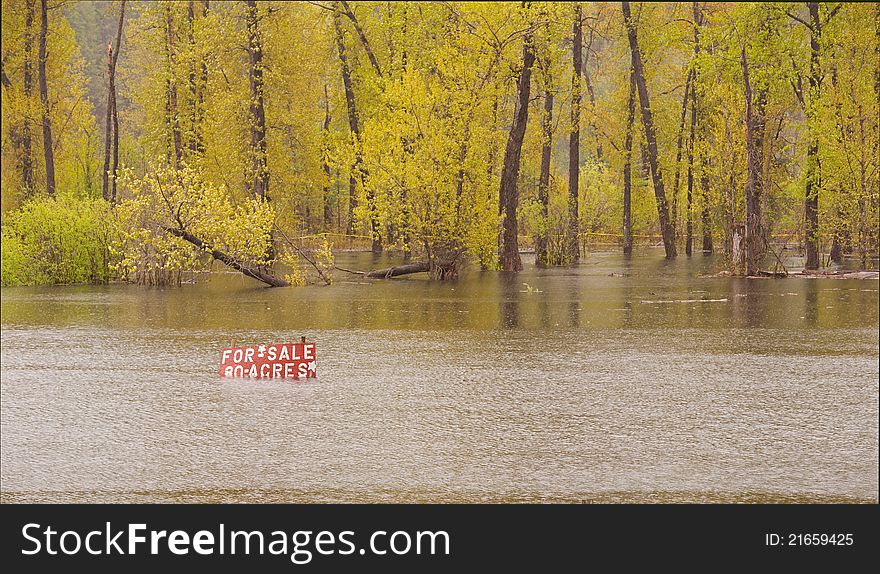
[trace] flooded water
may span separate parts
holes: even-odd
[[[659,250],[646,250],[627,262],[617,253],[590,253],[577,269],[535,270],[531,256],[524,257],[526,271],[515,276],[471,270],[457,282],[435,283],[419,278],[367,282],[338,271],[333,287],[269,289],[235,274],[218,274],[180,288],[160,290],[125,285],[3,289],[0,481],[2,501],[599,501],[878,501],[878,280],[748,279],[703,276],[714,269],[711,256],[666,262]],[[216,375],[221,348],[232,345],[298,340],[302,334],[317,342],[318,379],[298,382],[223,380]],[[368,254],[339,255],[338,265],[364,270],[378,264]]]

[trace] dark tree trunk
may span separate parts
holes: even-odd
[[[500,253],[500,262],[503,270],[517,272],[523,269],[518,247],[518,226],[517,211],[519,203],[517,181],[519,171],[521,151],[527,124],[531,74],[531,68],[535,60],[535,55],[529,34],[524,38],[523,55],[523,63],[518,82],[516,106],[512,125],[506,146],[499,193],[501,207],[503,211],[502,238]]]
[[[208,78],[208,72],[207,63],[203,57],[200,66],[200,77],[196,102],[196,107],[194,113],[194,128],[195,132],[194,136],[196,143],[196,152],[203,155],[205,151],[203,133],[202,129],[205,109],[205,94],[207,90]],[[204,0],[202,10],[202,19],[206,18],[209,8],[209,0]]]
[[[363,187],[365,180],[365,171],[363,165],[359,120],[354,93],[351,72],[348,62],[338,4],[337,2],[334,18],[335,39],[339,58],[346,100],[350,131],[356,147],[354,163],[351,168],[349,180],[349,214],[348,233],[354,233],[354,210],[357,204],[356,191],[356,177],[360,179]],[[380,254],[383,248],[379,231],[379,223],[375,213],[371,194],[367,191],[367,200],[370,211],[370,232],[372,241],[371,252]]]
[[[544,111],[542,118],[542,150],[539,181],[538,196],[542,217],[545,223],[544,228],[537,238],[536,243],[536,264],[539,268],[548,266],[547,240],[548,240],[549,226],[548,218],[549,214],[549,187],[553,128],[552,119],[552,113],[554,97],[549,87],[549,78],[545,78]]]
[[[5,64],[5,59],[0,62],[0,84],[5,88],[9,89],[11,86],[11,82],[4,68]]]
[[[634,76],[630,68],[629,83],[628,109],[624,147],[623,182],[623,251],[624,255],[631,255],[633,247],[631,205],[633,135],[635,112],[636,89]]]
[[[56,190],[54,160],[54,151],[52,137],[49,100],[46,69],[47,51],[47,0],[40,0],[41,14],[41,23],[39,39],[39,55],[38,68],[39,86],[42,114],[43,142],[45,163],[47,194],[54,197]]]
[[[174,25],[172,6],[169,2],[165,7],[166,13],[166,37],[168,56],[168,65],[170,72],[167,82],[167,95],[166,108],[167,120],[171,137],[169,155],[174,167],[179,168],[182,152],[182,140],[178,113],[177,90],[176,81],[174,77],[174,70],[176,62]]]
[[[812,134],[807,151],[806,165],[805,208],[805,270],[817,270],[819,266],[818,233],[818,197],[820,185],[820,168],[818,154],[818,138]],[[811,1],[808,5],[810,17],[811,29],[810,42],[811,52],[809,84],[811,105],[816,106],[820,95],[821,83],[820,51],[821,29],[821,22],[819,16],[819,4]]]
[[[125,0],[120,3],[120,10],[116,38],[116,48],[114,49],[112,44],[108,44],[108,94],[106,118],[104,156],[104,170],[102,182],[102,193],[105,200],[113,202],[116,196],[116,172],[118,168],[118,120],[116,98],[115,73],[121,42],[124,22]]]
[[[322,169],[325,176],[325,183],[323,191],[323,202],[324,206],[323,213],[323,217],[325,230],[329,230],[332,225],[332,204],[330,191],[331,187],[331,169],[328,160],[326,147],[325,152],[322,158]],[[331,120],[328,87],[325,83],[324,90],[324,108],[325,114],[322,129],[322,134],[325,142],[325,146],[328,146],[329,131]]]
[[[108,95],[106,111],[105,136],[104,149],[104,165],[102,181],[102,196],[107,201],[111,200],[110,182],[111,162],[111,152],[113,137],[112,110],[114,99],[113,58],[113,51],[112,44],[108,43]]]
[[[580,4],[575,4],[572,54],[573,58],[572,81],[571,126],[569,144],[569,182],[568,205],[568,255],[572,265],[578,261],[580,253],[579,196],[580,136],[580,129],[579,125],[581,101],[581,89],[582,45],[582,14]]]
[[[656,136],[646,83],[643,64],[639,47],[636,30],[632,20],[629,2],[623,2],[622,7],[624,18],[626,24],[631,51],[633,72],[639,97],[643,125],[647,142],[647,148],[658,212],[660,226],[667,258],[674,258],[676,254],[674,231],[670,224],[669,213],[661,169],[659,161]]]
[[[198,95],[197,66],[196,61],[198,60],[194,57],[190,65],[188,81],[188,103],[190,115],[190,131],[188,141],[188,151],[190,155],[195,155],[199,150],[200,145],[198,133],[199,129],[198,105],[197,101]],[[196,51],[195,28],[195,0],[188,0],[187,7],[187,28],[189,48],[194,55]]]
[[[593,117],[595,117],[596,102],[595,91],[591,79],[589,69],[589,65],[590,54],[593,42],[594,30],[591,26],[590,30],[589,39],[587,45],[586,60],[583,66],[583,72],[585,83],[593,112]],[[601,164],[603,157],[603,147],[597,133],[596,138],[596,155],[597,161]],[[591,120],[591,127],[595,130],[597,125]]]
[[[703,148],[700,153],[700,179],[702,206],[701,218],[702,238],[702,250],[704,254],[711,253],[713,249],[710,208],[709,207],[709,189],[710,185],[708,169],[707,151]],[[692,6],[695,26],[694,34],[695,52],[695,61],[700,51],[700,28],[704,22],[698,2],[693,2]],[[697,109],[696,91],[697,81],[696,70],[693,81],[693,110]],[[705,109],[701,113],[701,133],[705,138]]]
[[[673,231],[677,236],[678,212],[678,201],[680,186],[680,171],[683,143],[684,145],[684,130],[693,78],[693,68],[691,68],[686,75],[686,79],[684,93],[682,101],[678,133],[677,137],[675,169],[673,183],[670,215]]]
[[[32,98],[33,84],[32,55],[33,49],[33,32],[35,8],[34,4],[35,0],[26,0],[24,39],[23,86],[25,101],[30,102]],[[31,196],[35,191],[34,161],[33,157],[31,123],[29,114],[25,114],[23,122],[21,139],[22,147],[22,183],[26,196]]]
[[[694,181],[694,151],[697,123],[697,64],[700,50],[699,45],[699,29],[700,15],[698,6],[695,1],[692,5],[694,17],[694,53],[691,74],[692,78],[691,95],[691,118],[688,144],[687,167],[686,243],[685,247],[686,255],[692,255],[693,247],[693,203]]]
[[[184,230],[177,228],[170,228],[166,227],[165,230],[170,234],[181,238],[195,246],[200,252],[207,251],[213,258],[238,271],[247,276],[258,280],[272,287],[282,287],[289,286],[289,283],[283,279],[267,273],[258,266],[250,265],[240,262],[233,257],[219,250],[215,249],[198,237]]]
[[[754,94],[750,83],[748,62],[744,47],[741,54],[744,77],[746,109],[747,180],[745,192],[746,202],[745,247],[744,251],[746,274],[750,276],[757,274],[764,245],[764,239],[761,210],[763,189],[763,149],[765,129],[765,110],[767,98],[766,89],[761,88]]]
[[[364,277],[382,279],[395,277],[410,274],[430,271],[432,265],[427,261],[422,261],[389,268],[374,270],[367,273]]]
[[[685,251],[688,256],[692,255],[693,243],[693,201],[694,179],[694,141],[696,129],[697,116],[696,85],[696,71],[694,70],[692,78],[691,99],[691,114],[690,129],[687,152],[687,177],[686,208],[686,242]]]
[[[355,30],[372,66],[376,72],[378,76],[382,77],[382,72],[371,46],[363,30],[346,0],[341,0],[340,3],[345,14],[352,23]]]
[[[246,0],[248,40],[250,103],[252,168],[253,184],[252,191],[255,196],[269,200],[269,172],[267,158],[266,129],[265,121],[263,67],[263,49],[259,30],[257,9],[255,0]]]
[[[701,167],[701,176],[702,212],[701,216],[702,238],[702,250],[704,254],[712,253],[714,249],[713,244],[711,215],[709,205],[709,189],[710,185],[707,159],[704,151],[702,156]]]
[[[117,181],[116,176],[119,163],[119,129],[118,112],[117,108],[115,80],[112,89],[112,95],[113,99],[112,110],[112,128],[113,138],[112,142],[111,167],[112,176],[110,179],[110,201],[115,203],[116,199]]]

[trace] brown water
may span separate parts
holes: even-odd
[[[527,255],[525,272],[515,277],[473,270],[455,283],[434,283],[418,278],[365,282],[339,272],[334,286],[268,290],[236,274],[214,274],[199,284],[163,290],[121,285],[2,289],[2,381],[0,399],[0,496],[6,501],[878,501],[878,280],[702,278],[715,262],[703,256],[666,263],[658,250],[647,250],[628,262],[616,253],[591,253],[577,270],[535,270]],[[223,380],[216,375],[220,349],[228,345],[297,340],[302,334],[318,342],[318,379],[301,382]],[[339,265],[364,269],[376,264],[366,253],[339,256]]]

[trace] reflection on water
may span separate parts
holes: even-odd
[[[872,280],[710,278],[711,256],[667,261],[652,249],[628,261],[616,254],[590,253],[577,269],[536,270],[526,256],[526,272],[517,275],[471,271],[455,283],[434,283],[421,278],[367,282],[338,271],[334,286],[267,290],[236,274],[216,274],[183,288],[163,290],[123,286],[2,289],[0,476],[3,501],[588,501],[876,501],[878,496],[878,281]],[[227,381],[215,376],[220,347],[297,338],[302,334],[318,341],[319,379],[305,383]],[[363,269],[387,263],[364,253],[339,256],[340,266]]]

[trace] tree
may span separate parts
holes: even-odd
[[[694,25],[694,53],[691,71],[691,88],[690,101],[691,105],[690,124],[687,152],[687,184],[686,207],[686,255],[691,256],[693,247],[693,203],[694,181],[694,151],[697,123],[697,63],[699,56],[699,28],[697,23],[698,11],[697,5],[694,1],[693,6],[695,20]]]
[[[819,266],[818,232],[819,222],[818,206],[819,190],[821,186],[820,177],[820,167],[818,155],[818,139],[813,136],[808,147],[806,165],[807,171],[805,193],[805,270],[816,270]],[[819,3],[809,1],[808,6],[810,17],[810,67],[809,82],[811,103],[815,106],[815,101],[821,97],[821,87],[822,75],[820,59],[821,23],[819,16]]]
[[[363,162],[362,142],[360,129],[358,112],[356,104],[351,72],[346,52],[339,6],[334,9],[333,19],[337,50],[339,58],[348,113],[349,125],[354,150],[354,161],[351,167],[349,179],[349,234],[354,232],[355,210],[357,203],[355,190],[356,184],[356,177],[359,178],[363,187],[367,176]],[[369,212],[369,221],[372,252],[377,254],[382,252],[382,242],[378,218],[376,214],[372,192],[368,188],[367,193],[367,208]],[[365,46],[369,45],[352,12],[348,9],[346,3],[345,12],[354,23]],[[374,56],[371,60],[378,74],[382,75]],[[368,53],[372,55],[372,50],[368,48]]]
[[[34,5],[35,0],[26,0],[26,14],[24,26],[24,45],[23,84],[25,101],[29,101],[32,96],[33,73],[32,68],[33,37]],[[32,145],[31,134],[31,123],[29,115],[25,113],[21,133],[22,157],[21,161],[22,173],[22,186],[27,197],[33,194],[35,189]]]
[[[551,86],[552,82],[550,75],[550,63],[546,57],[542,62],[541,68],[544,87],[543,101],[544,99],[543,114],[541,120],[541,159],[538,192],[538,196],[544,227],[536,239],[535,245],[536,259],[536,267],[548,267],[547,237],[549,230],[547,223],[549,215],[549,193],[553,130],[553,113],[554,97]]]
[[[640,103],[642,121],[647,142],[647,151],[656,200],[662,237],[667,258],[674,258],[676,254],[675,236],[670,220],[662,173],[658,155],[657,141],[652,112],[644,74],[644,68],[637,38],[637,31],[632,19],[629,2],[622,2],[622,8],[631,52],[632,68]]]
[[[338,10],[334,11],[333,20],[336,44],[346,101],[348,122],[351,136],[354,141],[355,149],[355,159],[350,169],[349,178],[349,197],[348,234],[354,233],[354,211],[357,204],[356,187],[356,174],[361,167],[362,157],[360,150],[360,134],[358,114],[352,82],[351,71],[349,67],[341,22]]]
[[[712,224],[710,208],[710,181],[708,159],[708,153],[705,148],[706,130],[705,121],[706,111],[702,109],[700,132],[701,139],[700,154],[700,178],[702,210],[701,215],[702,241],[702,253],[708,254],[714,251],[712,236]],[[704,18],[698,2],[693,2],[694,34],[694,64],[695,68],[693,86],[693,109],[697,111],[697,69],[700,59],[700,29],[704,24]]]
[[[41,23],[39,37],[39,53],[38,68],[39,86],[42,114],[43,142],[46,176],[47,195],[54,196],[56,191],[55,178],[54,151],[51,124],[49,97],[46,68],[47,52],[47,35],[48,25],[47,0],[40,0],[41,18]]]
[[[530,33],[524,36],[522,64],[517,85],[516,108],[512,125],[506,147],[501,177],[499,199],[503,214],[502,240],[499,255],[502,270],[517,272],[523,269],[518,247],[518,224],[517,211],[519,204],[517,181],[520,165],[520,157],[528,119],[528,108],[532,65],[536,59]]]
[[[581,101],[581,90],[582,46],[583,42],[582,29],[582,14],[580,4],[575,2],[574,13],[574,20],[572,28],[572,56],[573,60],[572,79],[571,126],[569,142],[569,194],[568,204],[569,226],[568,248],[570,261],[575,264],[579,260],[580,234],[579,203],[580,142],[580,128],[579,124]]]
[[[677,231],[678,200],[680,185],[680,170],[682,154],[682,150],[684,143],[684,132],[689,100],[692,89],[693,75],[693,68],[689,68],[686,78],[684,92],[682,99],[680,117],[678,126],[676,150],[675,171],[673,181],[671,214],[671,225],[674,231]]]
[[[178,103],[177,80],[176,76],[177,58],[176,35],[172,3],[165,3],[165,20],[167,67],[166,90],[166,120],[170,137],[168,151],[168,159],[175,167],[179,167],[182,158],[183,148]]]
[[[196,17],[195,0],[187,0],[187,17],[188,47],[192,56],[189,66],[189,80],[188,103],[190,110],[190,128],[188,150],[190,156],[204,154],[204,146],[202,125],[204,118],[204,109],[205,105],[204,98],[207,87],[207,64],[204,58],[198,52],[198,47],[196,39]],[[200,20],[204,22],[209,6],[209,0],[203,0]]]
[[[627,256],[631,254],[633,245],[632,230],[631,200],[632,194],[632,166],[633,136],[636,93],[635,78],[631,68],[629,78],[629,93],[627,103],[627,114],[625,132],[623,174],[623,253]]]
[[[121,0],[116,39],[116,46],[115,51],[112,43],[108,43],[108,88],[104,152],[104,166],[102,182],[102,194],[105,200],[113,202],[116,198],[116,172],[118,167],[119,131],[116,97],[115,75],[117,62],[121,46],[125,9],[125,0]]]
[[[764,188],[763,175],[763,152],[766,123],[765,113],[767,102],[767,90],[763,86],[753,89],[750,79],[748,57],[744,46],[741,52],[746,108],[746,122],[747,176],[745,191],[746,218],[745,229],[745,247],[744,251],[746,274],[750,276],[757,273],[761,257],[764,252],[764,244],[765,240],[762,217],[762,196]]]
[[[327,157],[329,152],[327,145],[330,135],[331,116],[330,109],[328,85],[324,84],[324,108],[325,112],[322,127],[322,136],[325,142],[325,147],[322,154],[322,169],[326,178],[323,191],[323,217],[325,229],[329,230],[332,224],[332,201],[330,189],[331,179],[331,168]]]
[[[252,157],[251,175],[253,179],[251,188],[253,195],[269,201],[269,169],[267,159],[266,129],[265,110],[263,98],[264,89],[263,72],[263,48],[259,32],[257,8],[255,0],[246,0],[248,41],[247,48],[249,58],[250,118],[251,149]]]

